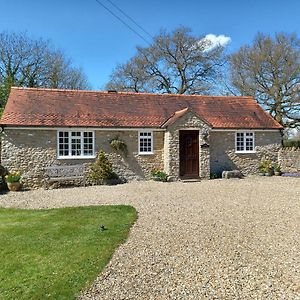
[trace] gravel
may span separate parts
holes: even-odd
[[[300,299],[300,178],[262,177],[250,177],[245,179],[216,180],[188,183],[135,182],[116,186],[101,186],[48,190],[37,190],[0,195],[0,206],[5,207],[36,208],[47,208],[86,205],[113,204],[132,204],[138,211],[140,217],[132,229],[127,242],[120,246],[105,269],[88,289],[81,294],[80,299],[242,299]]]

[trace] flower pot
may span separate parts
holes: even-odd
[[[21,183],[19,182],[9,182],[8,181],[7,186],[10,191],[16,191],[20,190],[21,186]]]

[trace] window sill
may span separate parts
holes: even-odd
[[[235,153],[240,154],[252,154],[257,152],[253,150],[254,151],[235,151]]]
[[[142,156],[147,155],[154,155],[154,152],[139,152],[138,155],[144,155]]]
[[[57,159],[62,160],[69,160],[73,159],[71,160],[82,159],[94,159],[97,157],[94,155],[92,156],[58,156]]]

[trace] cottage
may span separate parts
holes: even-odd
[[[174,178],[208,178],[213,173],[219,173],[225,170],[240,169],[245,175],[256,173],[258,161],[268,158],[276,162],[282,139],[282,127],[261,108],[252,97],[181,95],[161,94],[87,91],[48,89],[20,88],[13,87],[11,91],[1,122],[2,134],[1,164],[12,170],[20,170],[27,179],[27,184],[35,187],[40,185],[45,166],[92,162],[100,148],[106,152],[118,175],[128,180],[149,178],[151,170],[155,168],[163,169]],[[113,150],[110,146],[110,141],[116,138],[123,140],[127,146],[127,154]]]

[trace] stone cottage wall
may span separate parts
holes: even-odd
[[[43,169],[47,166],[56,165],[62,165],[86,163],[92,163],[94,159],[57,159],[57,130],[13,129],[5,129],[2,138],[2,157],[1,162],[3,166],[7,167],[9,171],[20,171],[23,175],[25,187],[34,188],[42,186],[44,175]],[[164,132],[154,132],[154,155],[138,155],[138,131],[95,131],[95,137],[96,141],[95,148],[96,151],[103,150],[108,154],[108,158],[113,164],[114,171],[121,177],[130,180],[149,179],[152,168],[163,168],[164,142]],[[124,140],[128,148],[128,154],[118,153],[111,148],[108,142],[116,136]]]
[[[295,148],[291,147],[292,148],[282,148],[279,152],[279,162],[281,166],[282,171],[285,172],[300,172],[300,149]]]
[[[101,149],[105,151],[108,155],[109,159],[113,164],[115,172],[121,177],[130,180],[150,179],[152,169],[163,169],[164,143],[164,131],[153,131],[153,150],[154,154],[148,155],[138,155],[138,131],[96,131],[96,150],[98,151]],[[127,156],[123,153],[112,150],[109,144],[110,140],[117,137],[121,139],[127,144]]]
[[[213,131],[210,135],[210,165],[212,173],[219,174],[224,170],[232,170],[237,169],[241,170],[244,175],[254,174],[258,173],[258,166],[261,160],[270,160],[274,162],[278,162],[278,153],[281,148],[282,137],[280,131],[255,131],[255,153],[235,153],[235,131]]]
[[[176,179],[180,178],[179,177],[180,160],[179,157],[179,131],[182,130],[189,130],[187,129],[199,130],[199,176],[202,178],[209,178],[210,173],[209,168],[210,153],[207,149],[200,146],[206,142],[203,139],[203,135],[209,133],[209,129],[208,125],[207,125],[191,112],[189,112],[168,128],[165,134],[165,143],[164,147],[165,151],[165,157],[164,168],[167,173]]]

